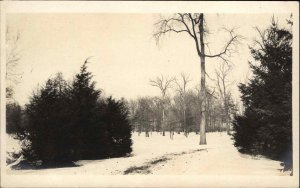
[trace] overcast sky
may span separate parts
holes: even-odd
[[[106,94],[118,98],[124,97],[130,99],[147,95],[154,96],[160,94],[158,89],[149,85],[149,79],[162,75],[169,77],[178,76],[182,72],[186,73],[193,79],[188,88],[193,89],[200,81],[200,61],[196,53],[195,46],[192,39],[185,33],[166,35],[158,47],[152,35],[154,30],[154,23],[158,21],[159,17],[168,15],[150,14],[8,14],[7,19],[7,24],[14,31],[18,30],[22,35],[18,44],[21,54],[18,71],[24,73],[15,88],[14,98],[22,105],[28,102],[29,97],[38,84],[44,84],[47,79],[54,76],[58,72],[62,72],[66,79],[71,79],[76,74],[87,57],[91,57],[87,69],[92,72],[94,76],[93,80],[97,82],[97,88],[103,89]],[[245,80],[248,70],[248,62],[251,58],[248,46],[253,44],[252,39],[257,38],[259,34],[254,30],[256,26],[263,29],[270,25],[272,14],[208,14],[206,18],[207,26],[212,34],[208,38],[210,45],[211,53],[216,53],[221,50],[228,37],[220,28],[225,27],[230,28],[234,26],[240,28],[236,31],[245,38],[238,47],[239,52],[230,59],[234,66],[233,70],[230,76],[230,80],[236,83],[231,87],[235,97],[238,98],[239,93],[236,85]],[[207,73],[213,78],[215,77],[214,70],[220,61],[216,59],[207,59]],[[275,15],[280,25],[287,26],[285,21],[290,15]],[[207,78],[208,84],[212,89],[214,83]]]

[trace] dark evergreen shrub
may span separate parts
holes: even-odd
[[[33,94],[25,109],[26,125],[23,132],[25,139],[23,150],[24,157],[30,162],[36,165],[40,164],[47,167],[68,166],[72,165],[74,161],[84,159],[96,159],[125,156],[132,151],[131,147],[132,143],[131,138],[131,127],[128,120],[128,111],[123,101],[117,101],[111,98],[106,99],[100,98],[101,91],[94,88],[96,83],[91,81],[92,77],[91,73],[87,71],[87,62],[85,62],[71,84],[68,84],[59,73],[54,79],[49,79],[43,87],[39,88],[37,92]]]

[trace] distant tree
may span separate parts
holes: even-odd
[[[244,115],[236,116],[233,128],[234,132],[233,137],[235,141],[235,146],[242,152],[247,153],[264,155],[271,158],[283,161],[286,168],[292,168],[292,34],[288,29],[279,28],[278,24],[273,19],[270,27],[263,31],[257,30],[260,36],[260,40],[255,40],[256,45],[250,48],[251,53],[255,62],[249,63],[253,73],[253,76],[247,84],[240,84],[239,88],[242,95],[241,97],[245,107]]]
[[[20,76],[22,75],[18,70],[17,72],[17,67],[19,63],[21,58],[19,44],[18,44],[20,40],[21,36],[20,32],[16,32],[16,33],[9,27],[7,27],[6,32],[6,97],[8,101],[11,101],[13,97],[14,92],[13,89],[15,84],[19,83]]]
[[[165,116],[166,100],[167,91],[172,87],[172,83],[174,79],[168,79],[164,78],[161,74],[161,77],[158,77],[154,80],[150,80],[150,85],[159,88],[161,92],[161,96],[162,114],[162,131],[164,137],[165,135]]]
[[[176,104],[171,104],[168,111],[167,116],[167,127],[170,131],[170,139],[173,139],[174,135],[174,132],[179,132],[179,130],[183,128],[182,125],[183,120],[182,119],[181,110],[183,109],[179,108],[179,109],[174,105]]]
[[[215,103],[216,97],[214,96],[215,90],[211,91],[207,89],[206,96],[207,94],[206,101],[207,107],[206,116],[207,128],[207,132],[211,132],[216,131],[215,126],[213,123],[215,123],[216,114],[215,113],[215,107],[216,109]]]
[[[136,111],[135,118],[135,122],[138,124],[139,128],[138,130],[140,134],[141,131],[145,131],[145,136],[148,137],[149,137],[149,132],[151,128],[151,124],[154,122],[153,119],[153,100],[152,102],[151,98],[145,97],[138,99],[138,107]]]
[[[181,73],[181,76],[180,81],[177,79],[175,79],[175,82],[177,86],[177,92],[179,93],[180,101],[181,105],[180,105],[182,109],[182,116],[184,131],[184,133],[186,137],[188,136],[187,121],[186,115],[187,107],[186,102],[187,84],[191,81],[187,75],[183,73]]]
[[[216,78],[216,82],[220,97],[222,101],[223,105],[223,111],[224,111],[223,115],[226,126],[227,135],[228,134],[230,134],[230,111],[229,98],[230,96],[229,87],[232,83],[233,82],[230,83],[228,79],[229,73],[231,72],[232,68],[232,66],[225,62],[223,62],[219,65],[218,69],[215,70]]]
[[[178,132],[183,132],[186,137],[188,136],[189,132],[194,131],[195,131],[196,120],[196,119],[200,119],[198,118],[199,112],[199,106],[197,106],[198,102],[198,98],[196,94],[190,90],[189,90],[185,92],[184,102],[182,99],[182,97],[178,92],[173,98],[173,102],[171,105],[171,116],[173,116],[173,120],[174,122],[176,117],[178,123],[175,127]]]
[[[131,100],[128,102],[129,114],[130,112],[130,117],[132,120],[135,115],[137,108],[137,101],[135,100]]]
[[[10,134],[13,134],[21,136],[22,130],[21,126],[22,122],[22,110],[20,105],[13,99],[14,91],[14,86],[19,83],[20,76],[22,75],[17,69],[19,63],[21,58],[19,46],[20,34],[20,32],[13,32],[11,28],[7,26],[6,31],[6,73],[5,77],[6,81],[6,132]]]
[[[153,130],[156,131],[160,132],[162,129],[162,112],[163,108],[161,99],[159,97],[156,97],[152,98],[153,102],[152,111],[154,124],[153,125]]]

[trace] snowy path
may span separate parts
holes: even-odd
[[[191,174],[198,175],[280,175],[288,175],[288,173],[282,173],[281,170],[280,162],[261,158],[256,158],[246,155],[240,154],[232,144],[233,141],[224,133],[207,133],[207,145],[203,146],[198,145],[199,139],[199,135],[191,134],[187,139],[182,135],[175,134],[173,140],[170,140],[168,134],[164,137],[154,132],[148,139],[142,134],[139,136],[133,133],[133,156],[129,157],[100,160],[78,161],[79,167],[36,170],[7,170],[7,174],[92,174],[107,175],[140,174],[152,174],[156,175],[160,174],[173,175],[187,175]]]
[[[164,160],[159,163],[154,164],[147,168],[148,172],[142,171],[142,173],[157,175],[219,175],[286,175],[289,173],[283,173],[279,170],[282,169],[280,162],[267,159],[263,158],[255,158],[248,155],[240,154],[232,144],[234,142],[224,133],[212,133],[208,135],[208,144],[206,149],[199,150],[199,149],[192,152],[188,152],[178,155],[179,154],[160,157]],[[140,170],[129,173],[132,174],[136,174],[140,173]],[[146,166],[152,163],[147,162]]]

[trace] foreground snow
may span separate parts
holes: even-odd
[[[190,134],[187,139],[184,135],[175,133],[173,141],[170,139],[168,133],[164,137],[157,133],[152,133],[148,138],[142,133],[139,137],[135,132],[132,137],[133,141],[133,152],[131,157],[105,159],[103,160],[89,160],[77,161],[78,167],[62,168],[38,170],[15,170],[7,169],[7,174],[89,174],[112,175],[135,174],[148,174],[187,175],[191,174],[198,175],[272,175],[288,175],[288,173],[281,172],[282,166],[280,166],[280,162],[263,158],[255,158],[248,155],[240,154],[232,144],[234,143],[226,133],[207,133],[207,145],[199,145],[199,135]],[[12,151],[20,148],[17,142],[8,137],[7,142],[8,150]]]

